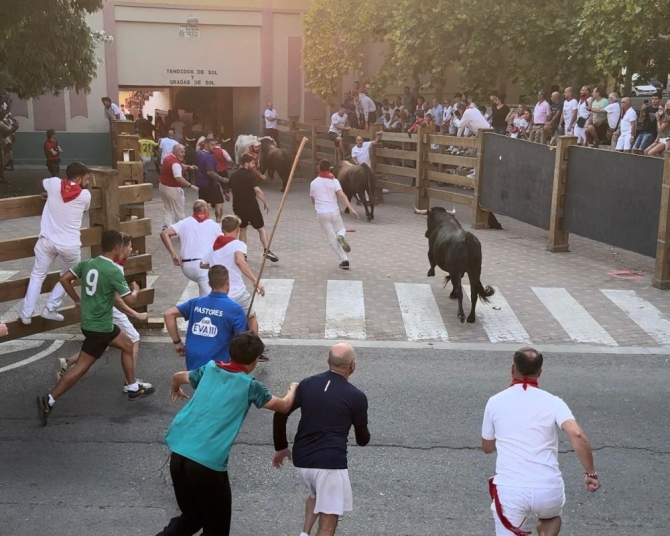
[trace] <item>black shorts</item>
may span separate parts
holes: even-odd
[[[224,197],[221,188],[218,184],[216,185],[207,187],[199,189],[199,198],[205,201],[212,206],[224,203]]]
[[[606,120],[597,125],[594,125],[598,138],[600,142],[604,142],[608,141],[607,139],[608,121]]]
[[[254,203],[254,204],[247,207],[233,207],[234,214],[239,217],[241,221],[240,228],[246,228],[250,223],[253,228],[257,230],[264,227],[264,220],[260,209],[258,205]]]
[[[334,132],[328,132],[327,137],[328,135],[328,139],[334,142],[338,140],[336,139],[341,136]]]
[[[81,329],[82,333],[85,337],[85,339],[82,344],[81,351],[97,359],[101,357],[110,344],[121,332],[120,328],[114,324],[112,331],[107,333],[96,332],[83,329]]]

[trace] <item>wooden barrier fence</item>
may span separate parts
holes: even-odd
[[[91,168],[91,178],[89,186],[91,194],[91,203],[89,213],[89,226],[81,230],[82,248],[91,247],[91,257],[99,255],[101,238],[103,230],[114,229],[133,237],[134,256],[130,257],[124,267],[126,280],[137,282],[141,289],[134,307],[137,311],[143,311],[154,301],[154,290],[147,288],[146,275],[152,268],[152,256],[146,252],[145,237],[151,234],[151,220],[144,217],[144,203],[152,200],[154,187],[150,184],[123,184],[120,179],[119,172],[110,168]],[[74,306],[58,309],[65,318],[63,322],[47,320],[34,315],[31,324],[25,325],[18,319],[8,324],[9,334],[3,341],[13,340],[79,323],[79,319],[74,315]],[[42,214],[46,199],[39,195],[0,199],[0,221],[38,216]],[[33,257],[38,235],[0,241],[0,262]],[[21,299],[25,296],[29,282],[29,277],[0,283],[0,303]],[[59,272],[55,271],[48,274],[42,286],[41,294],[51,292],[61,278]]]

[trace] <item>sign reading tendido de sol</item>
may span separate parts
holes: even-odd
[[[217,69],[166,69],[167,83],[171,86],[218,86],[220,79]]]

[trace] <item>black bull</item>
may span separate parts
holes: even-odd
[[[261,139],[261,148],[259,162],[259,171],[264,174],[267,170],[269,179],[274,178],[274,171],[278,173],[282,181],[282,185],[281,192],[285,191],[290,174],[293,161],[288,152],[284,149],[278,148],[275,142],[272,138],[267,137]]]
[[[374,203],[375,183],[376,181],[374,173],[368,165],[364,163],[359,165],[355,165],[348,161],[344,160],[337,163],[332,172],[339,181],[343,191],[350,202],[352,198],[356,193],[364,206],[368,223],[374,219]],[[344,213],[349,213],[347,208]],[[368,200],[366,200],[366,192]]]
[[[455,216],[455,211],[450,212],[441,207],[437,207],[424,211],[416,211],[427,214],[427,230],[425,234],[429,241],[428,257],[430,264],[428,277],[435,276],[435,265],[449,274],[444,281],[444,287],[451,280],[453,288],[449,298],[458,299],[458,319],[461,324],[465,324],[465,317],[462,304],[463,299],[462,278],[467,272],[471,288],[471,310],[466,322],[472,323],[476,321],[475,311],[478,296],[485,304],[495,291],[490,286],[484,287],[480,281],[482,261],[481,245],[477,237],[462,228]]]

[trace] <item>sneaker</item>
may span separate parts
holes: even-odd
[[[261,362],[266,362],[270,361],[270,358],[264,354],[262,354],[258,357],[258,361]]]
[[[474,171],[466,176],[468,177],[466,178],[471,179],[475,179],[475,173]]]
[[[230,195],[228,193],[224,193],[224,198],[226,202],[230,202]]]
[[[349,263],[349,261],[344,261],[340,263],[339,266],[340,269],[348,270],[350,266]]]
[[[32,321],[32,317],[24,314],[23,311],[19,311],[18,315],[21,321],[24,325],[30,325]]]
[[[46,426],[48,417],[52,409],[48,402],[48,396],[37,396],[36,401],[37,403],[38,417],[42,426]]]
[[[45,307],[41,313],[41,317],[46,319],[60,322],[64,321],[64,316],[59,313],[56,311],[52,311],[48,309]]]
[[[352,250],[350,246],[347,242],[344,236],[338,234],[337,239],[337,240],[339,244],[342,248],[344,252],[348,253]]]
[[[155,389],[147,384],[139,384],[139,389],[135,391],[128,391],[128,398],[130,401],[149,396],[155,393]]]
[[[278,262],[279,260],[279,258],[273,253],[268,249],[269,250],[265,250],[265,256],[272,262]]]
[[[136,382],[142,386],[143,386],[147,388],[151,388],[154,387],[152,386],[153,385],[138,378],[137,377]],[[129,393],[128,386],[127,382],[124,382],[123,391],[123,393]]]
[[[67,360],[64,358],[56,358],[52,371],[53,378],[54,380],[54,384],[57,384],[65,373],[67,372],[68,368]]]

